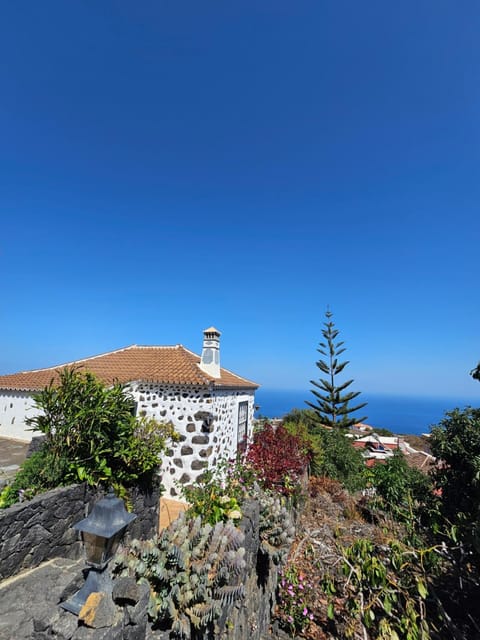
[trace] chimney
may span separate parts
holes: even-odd
[[[204,330],[203,344],[200,367],[204,372],[215,378],[220,378],[220,333],[215,327],[211,327]]]

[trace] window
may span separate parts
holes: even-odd
[[[238,418],[237,441],[237,451],[242,454],[246,449],[247,444],[248,428],[248,401],[244,401],[239,403],[238,408]]]

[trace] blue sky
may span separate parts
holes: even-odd
[[[0,25],[0,221],[1,328],[0,373],[52,365],[132,344],[184,344],[198,353],[204,328],[213,324],[222,331],[222,364],[271,388],[304,389],[317,372],[314,364],[327,304],[346,344],[356,388],[367,392],[478,397],[480,386],[467,375],[480,358],[479,242],[480,238],[480,6],[477,1],[407,0],[401,3],[342,1],[219,2],[28,1],[3,4]]]

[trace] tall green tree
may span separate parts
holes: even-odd
[[[342,341],[336,341],[339,334],[331,318],[333,314],[327,309],[326,320],[322,334],[325,342],[320,342],[317,351],[326,359],[321,359],[316,362],[317,366],[326,377],[310,381],[314,388],[310,390],[315,398],[315,402],[306,402],[314,411],[320,424],[327,427],[340,428],[348,428],[359,422],[365,421],[366,417],[356,418],[352,414],[366,406],[366,402],[352,406],[351,403],[361,392],[346,391],[353,381],[352,379],[340,382],[338,377],[349,363],[349,361],[339,361],[339,356],[346,350]]]

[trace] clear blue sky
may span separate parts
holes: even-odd
[[[480,358],[479,242],[480,238],[480,8],[478,1],[410,0],[399,2],[343,0],[226,2],[29,0],[3,3],[0,24],[0,236],[1,318],[0,373],[52,365],[132,344],[183,344],[199,352],[203,328],[213,324],[222,331],[222,364],[271,388],[304,389],[317,373],[314,364],[327,304],[346,344],[356,388],[362,391],[480,397],[480,385],[467,375]]]

